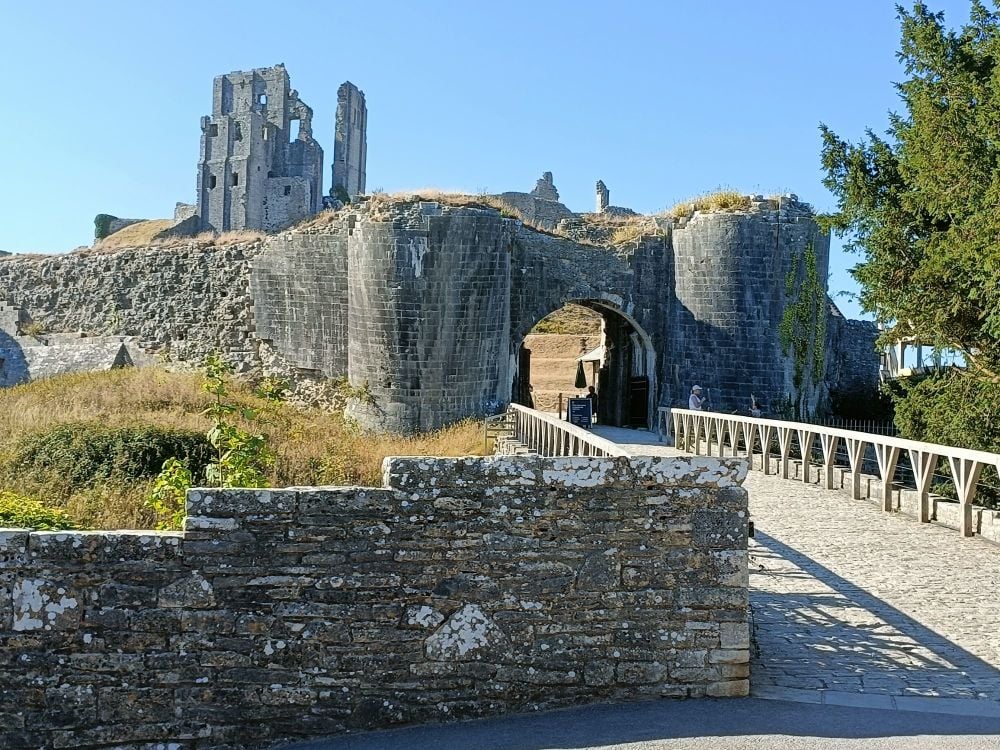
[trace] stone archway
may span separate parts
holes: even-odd
[[[619,307],[614,300],[603,298],[570,298],[537,319],[540,320],[571,302],[598,313],[602,320],[600,340],[601,358],[597,381],[598,401],[598,421],[603,424],[651,429],[654,423],[658,396],[657,355],[653,341],[638,321]],[[530,353],[522,346],[527,334],[515,334],[511,349],[513,354],[511,400],[523,402],[527,384],[524,379],[531,377]]]

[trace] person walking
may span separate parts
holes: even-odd
[[[691,393],[689,397],[689,409],[694,410],[702,410],[705,399],[701,396],[702,390],[701,385],[694,385],[691,390]]]

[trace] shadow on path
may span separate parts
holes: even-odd
[[[1000,670],[819,563],[758,529],[751,551],[751,603],[756,644],[751,667],[752,687],[773,686],[807,690],[814,689],[893,696],[926,696],[1000,701]]]
[[[716,750],[751,746],[773,748],[830,747],[829,739],[900,738],[842,745],[836,747],[909,748],[997,748],[996,738],[1000,735],[1000,719],[949,716],[748,699],[719,699],[650,701],[623,705],[600,705],[439,726],[424,726],[280,746],[297,750],[530,750],[609,747],[638,742],[642,748],[694,748]],[[811,742],[789,742],[788,738],[819,738]],[[749,744],[747,737],[774,738]]]

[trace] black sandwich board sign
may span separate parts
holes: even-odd
[[[593,417],[592,410],[592,401],[588,398],[568,398],[567,421],[579,427],[586,429],[591,429]]]

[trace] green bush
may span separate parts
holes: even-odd
[[[26,438],[16,450],[12,465],[19,472],[55,473],[74,487],[89,485],[97,480],[115,477],[141,479],[157,477],[168,458],[179,458],[188,466],[195,477],[204,477],[204,467],[212,460],[213,450],[203,433],[192,431],[168,429],[152,426],[110,428],[96,423],[73,423],[58,426]]]
[[[1000,384],[978,379],[962,372],[950,371],[942,374],[899,381],[894,384],[892,393],[895,404],[895,422],[901,437],[938,444],[1000,453]],[[1000,480],[994,467],[986,467],[982,473],[976,503],[1000,510]],[[952,496],[953,492],[947,483],[934,490],[940,494]]]
[[[100,240],[106,237],[110,234],[110,224],[118,217],[106,214],[97,214],[94,219],[95,229],[95,239]]]
[[[7,491],[0,490],[0,528],[29,528],[45,530],[53,530],[72,529],[76,528],[67,514],[60,510],[46,507],[39,502],[24,496]]]
[[[893,395],[895,403],[895,421],[901,435],[911,439],[971,449],[1000,452],[1000,384],[977,379],[960,372],[947,372],[943,374],[899,382],[895,387]]]

